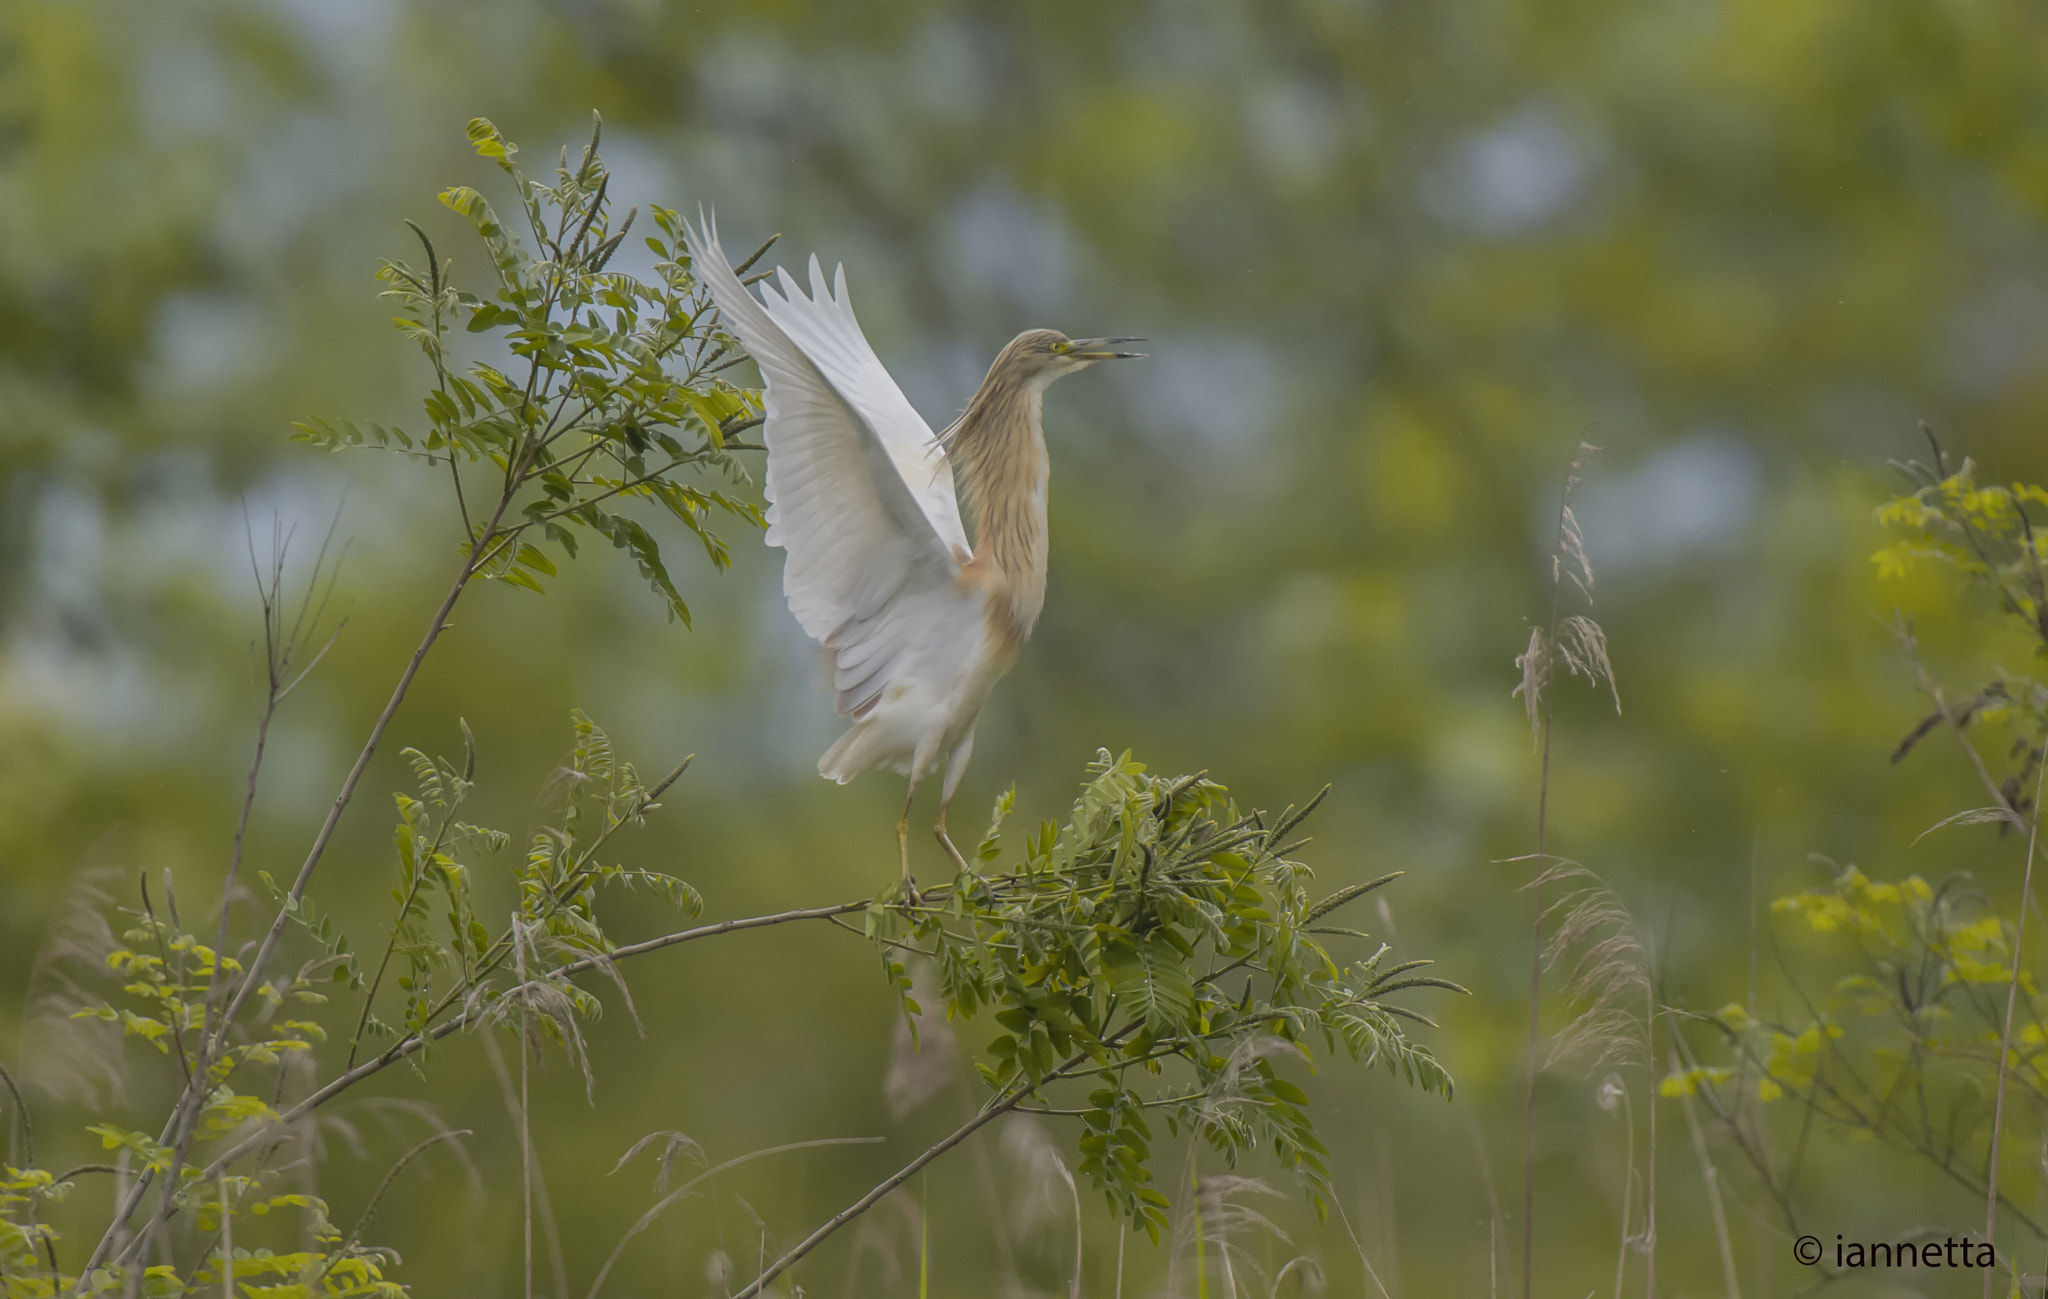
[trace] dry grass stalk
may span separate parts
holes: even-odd
[[[107,862],[81,868],[65,888],[31,966],[21,1036],[22,1080],[52,1096],[71,1098],[99,1111],[126,1105],[126,1071],[121,1027],[101,1019],[75,1015],[100,1000],[86,991],[89,983],[103,975],[108,954],[120,946],[105,917],[115,906],[110,887],[124,875],[121,868]]]
[[[1571,886],[1547,906],[1543,916],[1552,928],[1542,954],[1544,971],[1555,971],[1569,958],[1572,970],[1564,993],[1568,1001],[1583,1008],[1553,1038],[1543,1063],[1545,1069],[1579,1058],[1587,1075],[1608,1067],[1648,1063],[1648,1022],[1636,1009],[1651,993],[1646,949],[1637,935],[1634,919],[1617,895],[1594,872],[1578,863],[1560,859],[1553,862],[1524,888],[1534,891],[1553,885]]]
[[[1568,580],[1590,604],[1595,579],[1572,503],[1587,465],[1600,448],[1581,441],[1568,467],[1560,499],[1556,538],[1550,556],[1551,581],[1549,617],[1543,626],[1532,627],[1528,647],[1515,660],[1521,679],[1512,694],[1523,698],[1540,758],[1535,860],[1548,861],[1548,800],[1550,781],[1550,691],[1558,662],[1597,685],[1604,678],[1620,707],[1604,635],[1589,618],[1562,615],[1563,584]],[[1539,1007],[1544,958],[1543,926],[1546,915],[1540,878],[1531,886],[1532,902],[1530,972],[1524,1102],[1523,1299],[1533,1299],[1535,1095],[1541,1045]]]

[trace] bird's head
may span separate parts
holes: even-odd
[[[1020,379],[1044,384],[1103,360],[1137,358],[1145,354],[1115,349],[1120,345],[1144,340],[1130,337],[1071,339],[1057,330],[1037,329],[1021,333],[1006,347],[997,362],[997,369],[1008,369]]]

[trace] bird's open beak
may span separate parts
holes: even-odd
[[[1136,337],[1112,337],[1072,340],[1068,355],[1077,360],[1096,361],[1111,359],[1134,359],[1143,357],[1147,354],[1112,349],[1118,345],[1137,342],[1146,340]]]

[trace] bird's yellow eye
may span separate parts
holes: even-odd
[[[1048,350],[1057,355],[1065,355],[1072,350],[1073,345],[1070,341],[1062,339],[1052,340],[1048,345]]]

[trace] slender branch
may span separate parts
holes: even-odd
[[[1137,1102],[1140,1109],[1163,1108],[1190,1103],[1207,1097],[1209,1092],[1195,1092],[1179,1096],[1156,1098]],[[1092,1109],[1019,1106],[1017,1112],[1062,1117],[1085,1117],[1098,1112]],[[1141,1063],[1146,1058],[1164,1058],[1156,1056],[1129,1061],[1133,1065]],[[1271,1104],[1263,1101],[1256,1104]]]
[[[853,1219],[860,1216],[903,1183],[997,1117],[1010,1112],[1049,1083],[1063,1078],[1090,1062],[1086,1052],[1076,1054],[1048,1073],[1040,1082],[1029,1084],[982,1110],[811,1233],[806,1238],[767,1267],[732,1299],[758,1299],[767,1285]],[[1118,1037],[1132,1030],[1126,1028]]]
[[[602,1285],[632,1239],[648,1228],[669,1205],[684,1197],[700,1184],[720,1173],[763,1157],[792,1151],[830,1146],[883,1143],[883,1137],[844,1137],[808,1140],[776,1146],[743,1154],[708,1169],[668,1194],[643,1214],[625,1234],[600,1268],[585,1299],[596,1299]]]
[[[401,1156],[389,1170],[359,1215],[350,1232],[341,1245],[331,1252],[328,1262],[313,1282],[317,1293],[318,1285],[361,1239],[362,1234],[387,1191],[406,1166],[431,1147],[441,1142],[472,1135],[471,1129],[452,1129],[437,1133],[419,1142]]]
[[[822,919],[864,910],[871,904],[867,899],[857,901],[718,922],[620,947],[607,954],[604,959],[616,960],[723,934],[773,926],[796,921]],[[571,974],[594,968],[601,963],[599,957],[586,957],[564,966],[560,973]]]
[[[349,1052],[344,1065],[345,1069],[353,1067],[382,980],[394,955],[397,941],[413,905],[428,878],[435,861],[444,845],[446,836],[454,821],[454,815],[461,802],[459,794],[445,810],[433,843],[417,867],[412,885],[403,899],[390,936],[375,973],[367,988],[357,1024],[351,1036]]]
[[[482,1007],[472,1001],[456,1016],[410,1034],[378,1055],[342,1073],[278,1115],[277,1120],[218,1155],[207,1167],[206,1176],[213,1176],[273,1138],[275,1131],[291,1125],[358,1083],[482,1019]],[[821,919],[867,908],[867,900],[724,921],[654,938],[567,963],[550,974],[558,978],[593,970],[602,964],[705,938],[799,921]],[[517,994],[525,985],[508,990],[505,995]]]
[[[452,447],[447,460],[465,536],[475,536],[464,494],[456,455]]]
[[[1860,1132],[1925,1159],[1961,1188],[1974,1194],[1985,1190],[1985,1182],[1957,1167],[1936,1148],[1931,1137],[1918,1138],[1887,1126],[1861,1109],[1842,1089],[1820,1078],[1808,1089],[1785,1083],[1786,1094],[1802,1106],[1801,1147],[1815,1117]],[[1771,1168],[1768,1154],[1733,1114],[1729,1113],[1712,1087],[1702,1087],[1698,1094],[1719,1124],[1729,1132],[1778,1205],[1789,1232],[1800,1235],[1790,1187]],[[2048,1228],[2028,1215],[2004,1192],[1998,1194],[2004,1212],[2040,1239],[2048,1239]],[[1709,1017],[1700,1017],[1721,1030],[1745,1063],[1767,1074],[1764,1063],[1732,1032]],[[1688,1069],[1698,1065],[1681,1035],[1673,1034],[1685,1051]],[[1796,1153],[1787,1166],[1796,1169],[1801,1159]],[[1771,1025],[1776,1031],[1784,1031],[1782,1026]]]
[[[276,583],[274,579],[263,600],[266,675],[267,679],[265,705],[258,723],[255,747],[246,778],[244,795],[233,838],[230,861],[223,886],[215,949],[215,971],[209,989],[201,1038],[202,1047],[212,1040],[217,1001],[226,950],[234,891],[244,854],[246,832],[251,819],[270,729],[280,700],[280,647],[277,641]],[[282,565],[281,552],[275,563]]]
[[[492,942],[467,980],[450,989],[423,1019],[429,1024],[477,990],[482,980],[500,969],[511,954],[517,928],[508,926],[506,933]],[[617,955],[629,955],[720,932],[731,932],[714,925],[649,940],[654,946],[640,944],[568,963],[552,972],[559,977],[596,968]],[[768,924],[784,923],[791,919],[828,918],[854,910],[863,910],[870,904],[862,901],[725,923],[740,928],[753,928],[757,920]],[[534,923],[545,923],[587,877],[580,867],[572,869],[571,878],[551,897],[549,910],[534,919]],[[636,809],[642,813],[652,806],[655,798],[678,778],[689,764],[687,760]],[[602,837],[579,857],[579,862],[586,861],[626,822],[622,820],[607,828]],[[533,986],[523,978],[513,991]]]
[[[26,1157],[21,1162],[21,1167],[33,1167],[35,1163],[34,1136],[32,1120],[18,1085],[12,1075],[4,1066],[0,1064],[0,1081],[12,1098]],[[12,1140],[14,1133],[10,1130],[10,1163],[14,1152]]]
[[[522,527],[548,522],[591,506],[609,498],[664,477],[670,472],[690,462],[689,457],[675,459],[660,469],[636,478],[625,480],[596,495],[579,500],[528,520]]]
[[[553,466],[553,462],[539,463],[555,440],[578,426],[596,408],[588,400],[567,425],[558,427],[568,404],[576,394],[573,386],[564,390],[540,431],[533,439],[532,450],[528,458],[528,467],[522,474],[522,485]]]
[[[474,575],[467,561],[435,612],[431,623],[410,657],[392,693],[373,724],[371,731],[349,772],[287,894],[289,904],[299,901],[323,856],[369,764],[432,647],[447,628],[449,616]],[[262,971],[292,915],[291,906],[280,907],[223,1018],[222,1032],[231,1023],[251,992],[255,990]],[[485,533],[489,535],[510,503],[510,495],[503,497]]]
[[[204,1089],[199,1085],[210,1075],[218,1050],[216,1028],[230,1020],[240,998],[230,999],[229,1010],[216,1021],[224,981],[227,945],[233,901],[267,745],[268,734],[285,691],[279,688],[289,667],[292,640],[284,638],[278,602],[281,584],[284,542],[273,538],[277,546],[267,587],[258,571],[258,589],[262,606],[266,680],[266,692],[223,886],[212,969],[193,1069],[185,1073],[183,1092],[171,1120],[177,1140],[161,1208],[141,1237],[143,1244],[172,1211],[175,1174],[189,1150],[198,1109],[189,1102]],[[134,1211],[148,1185],[147,1169],[124,1207],[121,1222]],[[294,638],[302,627],[304,608],[292,631]],[[111,1243],[111,1235],[101,1241],[96,1257]],[[182,1041],[178,1048],[179,1063],[184,1064]],[[250,541],[252,566],[255,558],[252,537]]]
[[[1645,1181],[1646,1221],[1644,1230],[1645,1276],[1644,1290],[1646,1299],[1655,1299],[1657,1253],[1657,1118],[1658,1078],[1655,1065],[1656,1027],[1656,981],[1646,977],[1644,991],[1646,1004],[1645,1021],[1645,1074],[1648,1105],[1648,1144]]]

